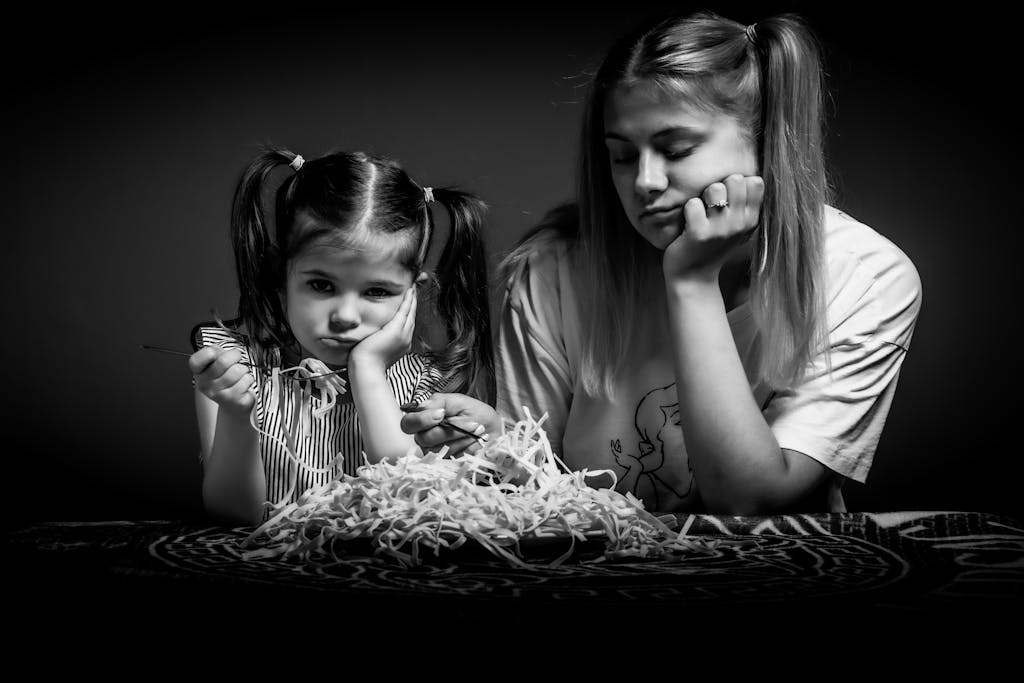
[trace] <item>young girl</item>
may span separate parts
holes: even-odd
[[[609,52],[594,79],[584,117],[578,202],[553,214],[505,260],[507,286],[497,342],[498,413],[517,419],[523,406],[549,416],[545,426],[553,446],[571,468],[613,469],[619,489],[635,493],[651,509],[740,514],[844,510],[843,482],[866,480],[920,309],[921,285],[912,261],[883,235],[831,206],[822,147],[822,73],[816,40],[800,18],[785,14],[746,26],[709,12],[664,19],[623,38]],[[465,396],[438,394],[425,405],[431,410],[403,417],[403,425],[425,447],[466,448],[471,442],[440,425],[435,410],[500,431],[496,411]]]
[[[399,427],[401,404],[423,400],[441,386],[492,400],[493,382],[485,252],[481,234],[484,205],[477,198],[456,190],[418,186],[394,161],[358,153],[334,153],[308,161],[286,150],[268,149],[253,159],[242,175],[234,196],[231,230],[240,295],[238,319],[222,324],[202,324],[194,328],[189,366],[195,378],[196,408],[204,469],[203,498],[207,509],[215,515],[255,525],[273,505],[294,500],[311,486],[323,484],[342,473],[352,474],[364,462],[398,458],[417,446]],[[436,291],[436,313],[446,333],[442,351],[411,352],[416,322],[420,289]],[[432,256],[437,238],[430,204],[445,206],[451,225],[439,258]],[[290,174],[277,189],[270,216],[263,208],[265,191],[275,170],[290,166]]]

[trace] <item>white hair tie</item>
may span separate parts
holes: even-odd
[[[300,155],[295,155],[295,156],[289,165],[296,173],[300,170],[304,163],[304,158]]]
[[[424,187],[423,190],[425,202],[428,204],[435,201],[432,188],[428,187]]]

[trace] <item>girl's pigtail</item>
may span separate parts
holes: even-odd
[[[486,205],[474,196],[454,189],[437,188],[432,190],[433,198],[445,207],[450,217],[451,229],[436,269],[438,284],[437,307],[447,331],[447,347],[431,355],[441,372],[451,378],[445,390],[471,394],[494,406],[495,386],[486,254],[482,233]]]
[[[238,314],[248,334],[250,344],[262,349],[271,345],[285,346],[289,336],[278,292],[280,287],[279,259],[267,222],[263,204],[264,191],[269,174],[283,164],[291,164],[296,157],[291,153],[268,148],[254,158],[243,172],[234,194],[231,216],[231,240],[234,252],[239,292]]]
[[[821,350],[824,339],[824,287],[823,206],[829,201],[823,151],[823,87],[819,47],[809,29],[796,16],[784,15],[759,22],[746,33],[761,62],[762,167],[765,187],[756,254],[752,264],[755,298],[754,312],[769,343],[761,370],[762,376],[775,386],[785,386],[800,379],[812,357]]]

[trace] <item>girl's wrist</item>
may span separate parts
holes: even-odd
[[[364,381],[369,378],[386,376],[387,365],[382,359],[370,356],[358,356],[354,354],[350,356],[348,363],[348,374],[350,381],[357,383],[361,380]]]
[[[223,419],[231,421],[235,426],[239,426],[243,424],[248,426],[250,422],[250,415],[255,406],[253,405],[246,407],[235,404],[221,404],[219,412]]]

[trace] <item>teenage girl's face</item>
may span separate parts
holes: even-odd
[[[345,366],[350,352],[355,344],[380,329],[395,315],[405,292],[413,283],[412,273],[395,258],[395,254],[383,254],[314,245],[289,262],[284,301],[287,319],[293,334],[307,356],[312,356],[331,366]]]
[[[605,143],[610,157],[610,170],[619,199],[633,227],[654,247],[662,251],[677,238],[684,226],[683,206],[689,199],[700,196],[708,186],[733,174],[756,175],[758,171],[755,149],[736,120],[728,115],[707,113],[642,86],[616,89],[608,99],[605,108]]]

